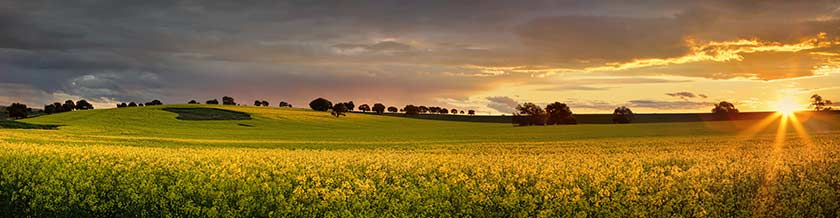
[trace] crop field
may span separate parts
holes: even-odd
[[[47,217],[130,216],[289,217],[393,217],[463,216],[486,217],[834,217],[840,216],[840,118],[829,116],[776,117],[764,120],[638,124],[514,127],[509,124],[426,120],[352,113],[336,119],[327,113],[298,109],[192,105],[158,106],[70,112],[22,120],[31,125],[59,125],[58,130],[28,129],[0,129],[0,215]],[[247,113],[251,119],[213,120],[180,120],[177,113],[162,110],[171,106],[182,109],[207,107]]]

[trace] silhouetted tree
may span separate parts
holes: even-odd
[[[461,114],[465,114],[465,111],[462,110],[458,112]]]
[[[631,123],[631,122],[633,118],[633,113],[630,109],[625,106],[622,106],[615,109],[612,117],[613,123]]]
[[[12,118],[20,119],[27,118],[30,111],[26,105],[19,103],[14,103],[7,107],[6,108],[9,117]]]
[[[312,110],[319,111],[327,111],[333,107],[333,103],[328,100],[323,98],[317,98],[309,103],[309,105]]]
[[[811,96],[811,102],[810,106],[814,108],[814,110],[819,112],[822,111],[828,111],[832,110],[831,104],[832,106],[833,102],[831,100],[825,99],[824,98],[817,94],[815,94]]]
[[[387,107],[380,103],[376,103],[371,110],[379,114],[385,113],[384,112],[386,108]]]
[[[58,113],[56,109],[55,105],[51,104],[48,104],[44,106],[44,111],[47,115],[48,114]]]
[[[468,115],[475,115],[475,110],[469,110],[468,113]]]
[[[291,107],[291,104],[287,103],[289,102],[281,101],[278,106],[282,108],[283,107]]]
[[[145,104],[141,103],[137,105],[140,107],[143,107],[144,105]]]
[[[255,106],[262,106],[262,101],[258,100],[255,100],[254,105]]]
[[[216,99],[211,99],[213,100],[208,100],[207,99],[206,104],[209,104],[218,105],[219,103],[220,102]]]
[[[332,115],[337,117],[342,116],[346,116],[345,114],[348,110],[347,106],[345,104],[347,103],[339,103],[335,105],[333,105],[331,113]]]
[[[532,103],[526,102],[516,107],[517,112],[514,113],[514,117],[513,122],[521,126],[532,125],[545,125],[545,119],[546,113],[543,109],[536,105]]]
[[[228,96],[224,96],[222,99],[222,104],[225,105],[237,105],[237,104],[234,99],[234,98]]]
[[[128,105],[128,107],[137,107],[138,105],[134,102],[130,102]]]
[[[458,110],[453,108],[454,109],[450,109],[450,113],[453,114],[457,114],[458,112]]]
[[[355,109],[355,105],[353,101],[350,101],[343,104],[347,107],[348,111],[353,111]]]
[[[717,104],[716,103],[714,108],[712,109],[712,113],[716,115],[719,119],[733,119],[739,112],[739,111],[732,103],[725,101],[721,101],[721,102]]]
[[[412,105],[406,105],[403,109],[405,113],[405,114],[410,115],[414,115],[419,114],[419,107]]]
[[[441,108],[437,111],[441,114],[448,114],[449,112],[450,111],[446,108]]]
[[[261,101],[262,105],[262,106],[267,107],[271,106],[270,105],[270,103],[268,101],[264,100]]]
[[[358,109],[363,112],[366,112],[371,110],[370,106],[367,104],[363,104],[359,106]]]
[[[395,113],[399,111],[399,109],[393,106],[391,106],[387,108],[388,111],[392,113]]]
[[[75,103],[71,100],[67,100],[62,107],[63,107],[63,112],[67,112],[72,111],[75,109]]]
[[[123,102],[119,104],[117,104],[117,108],[121,108],[128,107],[128,104],[124,102]]]
[[[419,106],[418,108],[418,112],[421,113],[425,113],[429,112],[429,108],[425,106]]]
[[[190,104],[200,104],[195,100],[191,100],[187,103]]]
[[[78,100],[80,101],[76,102],[75,109],[80,110],[87,110],[94,109],[94,106],[85,100]]]
[[[153,106],[158,105],[162,105],[164,104],[160,101],[158,100],[153,100],[153,101],[145,103],[146,106]]]
[[[576,119],[572,116],[572,112],[566,104],[558,102],[554,102],[546,106],[545,110],[547,115],[546,124],[550,125],[567,124],[577,124]]]

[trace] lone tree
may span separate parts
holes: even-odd
[[[312,110],[319,111],[327,111],[333,107],[333,103],[328,100],[323,98],[317,98],[309,103],[309,105]]]
[[[292,105],[287,102],[283,101],[281,101],[278,106],[282,108],[285,107],[292,107]]]
[[[468,115],[475,115],[475,110],[468,110]]]
[[[76,102],[75,110],[89,110],[94,109],[94,106],[85,100],[80,100]]]
[[[200,104],[195,100],[191,100],[187,103],[190,104]]]
[[[811,102],[810,106],[814,108],[814,110],[819,112],[824,111],[828,111],[832,110],[831,104],[832,106],[833,102],[831,100],[825,99],[817,94],[815,94],[810,97],[811,101]]]
[[[735,115],[739,114],[739,110],[731,103],[726,101],[721,101],[721,102],[717,104],[716,103],[714,108],[712,109],[712,113],[716,115],[719,119],[733,119]]]
[[[346,116],[346,114],[345,114],[348,110],[347,105],[346,107],[345,103],[339,103],[335,105],[332,108],[331,114],[336,117],[342,116]]]
[[[358,109],[363,112],[366,112],[371,110],[370,106],[366,104],[363,104],[359,106]]]
[[[388,111],[392,113],[395,113],[399,111],[399,109],[393,106],[391,106],[387,108]]]
[[[128,105],[128,107],[137,107],[138,105],[134,102],[130,102]]]
[[[527,102],[516,107],[517,112],[514,113],[513,122],[521,126],[536,125],[545,125],[545,120],[546,112],[540,107],[533,103]]]
[[[27,118],[28,116],[29,111],[27,106],[23,104],[19,103],[13,103],[13,104],[7,107],[6,108],[9,117],[12,118],[20,119]]]
[[[546,106],[545,110],[547,114],[546,124],[550,125],[569,124],[576,124],[577,122],[575,118],[571,115],[573,114],[568,105],[559,102],[555,102]]]
[[[405,113],[405,114],[410,115],[414,115],[419,114],[419,107],[412,105],[406,105],[403,109]]]
[[[622,106],[615,109],[612,117],[613,123],[622,123],[620,124],[627,123],[631,123],[631,122],[633,118],[633,113],[630,109],[625,106]]]
[[[450,112],[453,114],[457,114],[458,112],[458,110],[453,108],[452,110],[451,108]]]
[[[372,109],[372,110],[378,114],[383,114],[386,108],[383,104],[379,103],[375,103]]]
[[[207,99],[206,104],[211,104],[218,105],[219,103],[220,102],[216,99],[211,99],[213,100],[208,100]]]
[[[235,102],[234,98],[228,96],[224,96],[222,99],[222,104],[225,105],[238,105]]]
[[[255,100],[254,105],[255,106],[259,106],[257,107],[262,106],[262,101],[258,100]]]
[[[270,105],[270,103],[268,101],[264,100],[261,101],[262,105],[262,106],[267,107],[271,106]]]

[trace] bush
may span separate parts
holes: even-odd
[[[379,114],[385,113],[384,112],[386,108],[387,107],[380,103],[376,103],[371,110]]]
[[[318,98],[313,100],[309,103],[309,105],[312,110],[319,111],[326,111],[330,110],[333,106],[332,102],[326,99],[322,98]]]
[[[12,118],[20,119],[27,118],[28,116],[29,111],[27,106],[23,104],[19,103],[13,103],[13,104],[7,107],[6,108],[9,117]]]
[[[237,105],[234,100],[234,98],[228,96],[224,96],[222,99],[222,104],[225,105]]]
[[[410,115],[414,115],[419,114],[419,107],[412,105],[406,105],[403,109],[405,113],[405,114]]]

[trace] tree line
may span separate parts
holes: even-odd
[[[459,114],[457,113],[464,114],[475,115],[475,110],[460,111],[457,109],[450,109],[439,107],[416,106],[411,104],[407,105],[400,109],[394,106],[390,106],[386,107],[383,103],[375,103],[372,108],[369,104],[363,104],[358,106],[358,110],[364,113],[371,112],[378,114],[382,114],[386,112],[395,113],[401,112],[407,115],[413,115],[430,113],[433,114]],[[319,111],[329,111],[332,115],[337,117],[344,116],[346,112],[354,111],[356,108],[354,101],[334,103],[324,98],[319,97],[311,101],[309,105],[312,110]]]
[[[410,104],[400,108],[393,106],[386,106],[381,103],[375,103],[372,107],[366,103],[357,107],[353,101],[335,103],[323,98],[316,98],[309,103],[310,109],[317,111],[329,111],[335,117],[345,116],[346,112],[357,110],[365,113],[370,112],[381,114],[386,112],[395,113],[401,112],[407,115],[426,114],[462,114],[475,115],[475,110],[460,110],[453,108],[449,109],[435,106],[417,106]],[[514,115],[513,123],[517,125],[546,125],[577,124],[570,107],[566,103],[554,102],[542,108],[533,103],[524,103],[517,106]],[[68,100],[63,103],[57,102],[45,105],[43,111],[47,114],[62,113],[77,110],[91,110],[95,107],[86,100],[82,99],[77,101]],[[733,119],[740,112],[732,102],[722,101],[714,105],[711,112],[721,119]],[[14,103],[5,108],[9,117],[15,119],[27,118],[34,110],[23,103]],[[633,113],[631,109],[625,106],[620,106],[613,110],[612,123],[631,123],[633,119]],[[831,111],[833,102],[815,93],[810,98],[809,106],[818,112]],[[117,108],[160,105],[164,104],[159,100],[153,100],[145,103],[125,102],[117,104]],[[223,96],[221,105],[238,105],[233,97]],[[269,107],[270,103],[265,100],[254,100],[254,106]],[[293,107],[290,103],[282,101],[277,105],[281,107]],[[205,101],[206,104],[219,104],[218,98]],[[201,104],[195,100],[190,100],[187,104]]]

